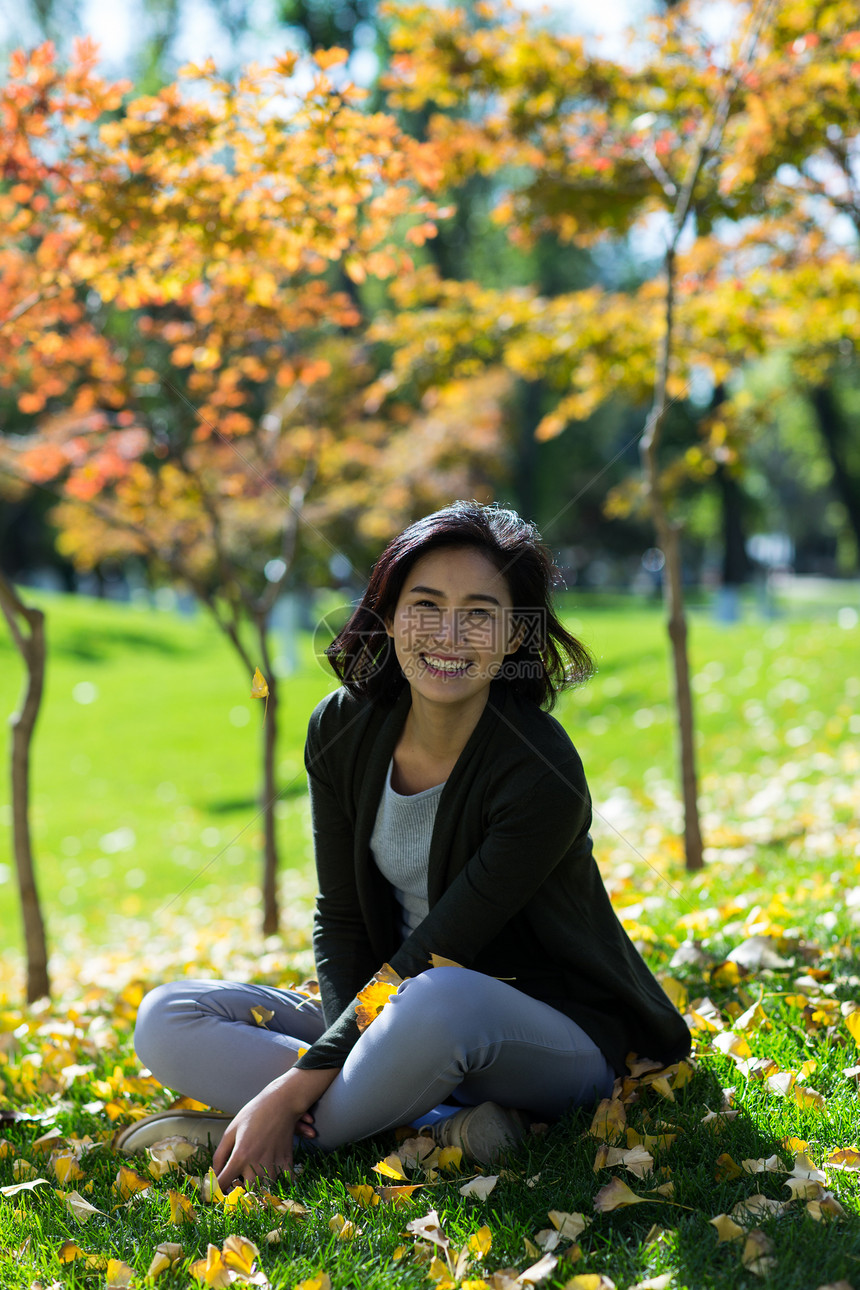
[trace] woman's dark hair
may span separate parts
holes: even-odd
[[[515,511],[495,505],[486,506],[473,501],[458,501],[410,525],[387,545],[374,566],[362,600],[325,653],[338,677],[351,693],[385,702],[393,701],[405,682],[384,622],[393,614],[410,568],[423,556],[442,547],[475,548],[491,561],[505,578],[513,601],[513,617],[524,629],[524,639],[516,652],[506,658],[498,674],[517,692],[551,711],[557,692],[590,676],[595,667],[586,647],[563,628],[552,607],[551,592],[553,583],[562,581],[551,555],[534,524],[522,519]]]

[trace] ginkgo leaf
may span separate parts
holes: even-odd
[[[173,1266],[181,1258],[183,1251],[181,1245],[175,1242],[165,1242],[156,1247],[146,1274],[147,1279],[155,1279]]]
[[[39,1177],[30,1180],[2,1187],[0,1187],[0,1196],[11,1197],[28,1190],[32,1190],[41,1185],[51,1186],[49,1180]]]
[[[222,1258],[226,1267],[244,1279],[250,1278],[253,1272],[255,1263],[260,1259],[259,1250],[253,1241],[241,1235],[232,1234],[224,1240],[222,1247]]]
[[[629,1290],[669,1290],[673,1283],[673,1275],[670,1273],[663,1273],[635,1283],[629,1287]]]
[[[745,1236],[746,1229],[738,1224],[728,1215],[723,1213],[708,1221],[716,1228],[718,1235],[718,1242],[730,1242],[739,1240]]]
[[[770,1256],[774,1243],[759,1229],[755,1229],[747,1235],[741,1257],[741,1262],[746,1269],[759,1276],[766,1276],[776,1265],[776,1259]]]
[[[105,1290],[124,1290],[132,1284],[135,1274],[133,1268],[121,1260],[109,1259],[107,1265]]]
[[[626,1111],[622,1102],[618,1099],[607,1099],[600,1102],[593,1118],[589,1131],[590,1136],[611,1143],[625,1136],[626,1124]]]
[[[449,1248],[450,1242],[443,1230],[436,1210],[432,1209],[425,1215],[406,1224],[406,1231],[426,1241],[430,1241],[444,1250]]]
[[[373,1171],[385,1177],[390,1177],[405,1182],[407,1181],[407,1176],[404,1171],[402,1162],[399,1156],[391,1154],[372,1167]]]
[[[208,1243],[206,1256],[193,1262],[189,1268],[190,1275],[195,1279],[216,1290],[220,1290],[231,1285],[234,1279],[232,1273],[224,1264],[221,1252],[214,1244]]]
[[[769,1215],[777,1215],[785,1211],[785,1203],[765,1196],[758,1192],[736,1203],[731,1210],[732,1215],[741,1221],[745,1219],[750,1220]]]
[[[275,1214],[288,1214],[293,1218],[305,1219],[310,1212],[307,1205],[302,1205],[299,1201],[295,1201],[289,1196],[273,1196],[271,1192],[259,1192],[259,1198],[268,1209],[275,1210]]]
[[[607,1275],[596,1273],[583,1273],[577,1275],[565,1282],[565,1290],[615,1290],[615,1283]]]
[[[57,1252],[60,1263],[66,1263],[71,1262],[77,1259],[86,1257],[84,1252],[78,1244],[72,1240],[68,1239],[62,1242]]]
[[[374,1187],[369,1184],[360,1184],[356,1185],[347,1185],[346,1190],[356,1201],[363,1208],[368,1208],[381,1204],[381,1198]]]
[[[498,1176],[478,1176],[463,1184],[459,1189],[460,1194],[464,1196],[476,1196],[482,1200],[486,1199],[489,1194],[493,1191],[498,1181]]]
[[[743,1172],[752,1174],[766,1172],[785,1172],[782,1160],[775,1154],[767,1158],[745,1159],[741,1162],[741,1168]]]
[[[65,1196],[65,1203],[70,1212],[79,1223],[85,1223],[96,1214],[103,1215],[103,1211],[94,1206],[76,1191],[72,1191]]]
[[[826,1110],[827,1103],[823,1095],[817,1091],[802,1085],[795,1085],[793,1091],[793,1096],[795,1101],[800,1108],[806,1110],[812,1109],[819,1110]]]
[[[854,1010],[847,1014],[844,1019],[846,1027],[857,1045],[860,1046],[860,1008],[855,1007]]]
[[[188,1197],[175,1190],[169,1190],[168,1195],[170,1210],[170,1222],[177,1225],[196,1222],[196,1213],[192,1203]]]
[[[517,1279],[518,1283],[524,1285],[535,1285],[549,1277],[558,1264],[558,1257],[548,1252],[537,1262],[522,1272]]]
[[[274,1011],[259,1005],[250,1008],[250,1013],[256,1024],[261,1027],[265,1028],[267,1024],[274,1016]]]
[[[467,1243],[467,1247],[470,1253],[477,1259],[482,1259],[489,1251],[492,1245],[492,1234],[490,1229],[487,1225],[483,1225],[478,1231],[469,1237]]]
[[[761,1029],[768,1030],[772,1029],[772,1024],[760,1003],[758,1001],[734,1020],[732,1024],[735,1031],[749,1032]]]
[[[852,1171],[860,1170],[860,1149],[851,1147],[833,1150],[824,1161],[824,1167],[841,1170]]]
[[[811,1199],[806,1204],[806,1210],[815,1221],[826,1221],[845,1216],[845,1210],[833,1194],[827,1192],[819,1199]]]
[[[637,1196],[620,1178],[613,1178],[609,1183],[599,1190],[594,1199],[593,1206],[596,1211],[601,1213],[610,1212],[620,1207],[649,1202],[652,1198]]]
[[[307,1278],[296,1284],[293,1290],[331,1290],[331,1280],[329,1274],[323,1270],[311,1277]]]
[[[462,1168],[463,1158],[463,1153],[461,1147],[449,1146],[441,1148],[437,1162],[437,1167],[443,1171],[458,1171]]]
[[[402,1207],[408,1205],[411,1201],[415,1192],[427,1185],[422,1183],[399,1186],[378,1186],[375,1191],[380,1201]]]
[[[136,1193],[148,1190],[152,1185],[151,1179],[143,1177],[127,1166],[122,1166],[119,1170],[112,1188],[121,1200],[126,1200]]]
[[[734,1160],[728,1153],[722,1153],[717,1159],[715,1172],[714,1176],[716,1181],[725,1181],[742,1176],[744,1171]]]
[[[389,964],[385,963],[380,970],[376,972],[367,985],[357,993],[356,1020],[359,1031],[363,1032],[376,1018],[388,1002],[401,983],[401,979]]]
[[[585,1228],[593,1221],[580,1212],[571,1212],[552,1210],[547,1215],[561,1238],[576,1240]]]
[[[252,679],[251,692],[251,697],[258,698],[267,698],[269,695],[269,687],[265,678],[259,668],[256,668]]]
[[[595,1171],[602,1168],[609,1168],[621,1165],[638,1177],[644,1177],[646,1173],[651,1173],[654,1167],[653,1156],[639,1144],[629,1148],[611,1147],[604,1142],[599,1149],[593,1167]]]
[[[783,1071],[767,1077],[766,1082],[768,1089],[779,1096],[786,1097],[790,1092],[796,1081],[796,1073],[792,1071]]]
[[[431,953],[429,959],[431,966],[436,968],[445,966],[459,968],[463,968],[463,965],[456,961],[446,957]]]

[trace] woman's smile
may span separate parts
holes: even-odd
[[[419,656],[420,661],[429,673],[447,679],[462,677],[466,676],[472,666],[472,660],[460,660],[439,655],[427,653]]]

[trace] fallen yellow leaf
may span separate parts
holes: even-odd
[[[178,1262],[182,1254],[182,1246],[174,1242],[166,1242],[159,1245],[154,1252],[146,1274],[147,1279],[155,1279]]]
[[[826,1109],[826,1101],[823,1095],[819,1092],[805,1086],[795,1085],[793,1091],[794,1099],[799,1107],[804,1110],[813,1109],[822,1111]]]
[[[729,1215],[722,1213],[709,1221],[717,1230],[719,1243],[739,1240],[745,1235],[745,1229],[734,1221]]]
[[[460,1194],[464,1196],[474,1195],[483,1200],[490,1194],[495,1187],[498,1180],[498,1176],[477,1176],[467,1182],[459,1188]]]
[[[552,1210],[547,1215],[561,1238],[576,1240],[585,1228],[593,1221],[580,1212],[571,1212]]]
[[[610,1212],[620,1207],[647,1202],[652,1198],[637,1196],[621,1179],[613,1178],[609,1183],[599,1190],[594,1199],[593,1206],[596,1211],[601,1213]]]
[[[626,1122],[626,1111],[622,1102],[618,1099],[611,1099],[607,1098],[600,1102],[593,1118],[589,1131],[590,1136],[611,1143],[625,1136]]]
[[[189,1198],[176,1190],[169,1190],[168,1195],[170,1210],[170,1220],[173,1224],[180,1225],[184,1223],[192,1223],[196,1221],[196,1213]]]
[[[119,1170],[112,1188],[121,1200],[126,1200],[138,1192],[148,1190],[152,1184],[151,1179],[143,1177],[127,1166],[122,1166]]]
[[[134,1269],[124,1262],[117,1259],[109,1259],[107,1267],[106,1284],[105,1290],[123,1290],[131,1285],[134,1278]]]
[[[192,1277],[215,1290],[220,1290],[231,1285],[234,1279],[230,1271],[224,1264],[221,1252],[215,1244],[209,1243],[206,1257],[197,1260],[190,1265],[189,1272]]]
[[[475,1233],[468,1238],[467,1246],[470,1253],[480,1260],[489,1252],[492,1244],[492,1234],[490,1228],[485,1224]]]
[[[69,1239],[61,1243],[57,1252],[60,1263],[67,1263],[86,1256],[80,1246],[73,1241]]]
[[[565,1283],[565,1290],[615,1290],[615,1283],[608,1277],[603,1274],[595,1273],[585,1273],[576,1275]]]
[[[368,1208],[377,1205],[381,1203],[381,1198],[371,1184],[361,1184],[357,1185],[347,1185],[346,1190],[356,1201],[363,1208]]]
[[[259,1250],[252,1240],[238,1234],[232,1234],[224,1240],[222,1247],[222,1258],[225,1265],[228,1269],[244,1279],[251,1277],[255,1263],[259,1258]]]
[[[388,963],[384,963],[367,984],[357,995],[356,1020],[359,1031],[363,1032],[377,1017],[401,984],[401,978]]]
[[[329,1274],[323,1270],[313,1276],[302,1281],[295,1286],[294,1290],[331,1290],[331,1280]]]
[[[65,1195],[65,1202],[71,1214],[82,1224],[86,1222],[95,1214],[103,1214],[103,1212],[95,1207],[75,1190]]]
[[[760,1229],[754,1229],[748,1234],[741,1257],[742,1265],[757,1276],[766,1276],[776,1265],[776,1259],[770,1256],[774,1244]]]
[[[390,1177],[398,1180],[405,1181],[407,1177],[403,1169],[403,1163],[397,1155],[391,1154],[372,1167],[373,1171],[385,1177]]]

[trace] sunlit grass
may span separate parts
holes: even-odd
[[[307,713],[330,684],[303,641],[303,670],[288,682],[280,758],[282,783],[296,786],[279,821],[285,858],[282,933],[264,942],[259,936],[255,829],[253,821],[260,709],[248,697],[248,681],[207,624],[98,604],[47,599],[53,650],[49,691],[36,745],[36,841],[53,939],[55,998],[50,1008],[22,1009],[19,965],[8,956],[0,1003],[0,1104],[47,1109],[67,1141],[88,1134],[104,1143],[83,1156],[77,1188],[101,1213],[82,1226],[71,1216],[47,1152],[34,1145],[47,1123],[2,1127],[0,1188],[15,1184],[29,1169],[52,1184],[0,1200],[0,1283],[9,1290],[53,1285],[105,1289],[108,1258],[128,1263],[141,1283],[157,1243],[171,1239],[183,1245],[179,1269],[156,1283],[167,1290],[189,1290],[191,1262],[236,1231],[254,1240],[272,1290],[329,1274],[334,1289],[429,1290],[435,1283],[403,1229],[433,1206],[457,1248],[487,1224],[493,1237],[489,1254],[467,1276],[496,1290],[504,1267],[517,1276],[535,1262],[534,1242],[552,1210],[581,1211],[591,1222],[544,1284],[558,1290],[579,1274],[608,1277],[621,1290],[664,1275],[671,1290],[764,1286],[804,1290],[856,1278],[860,1254],[860,1171],[824,1171],[843,1214],[819,1223],[801,1200],[753,1224],[772,1241],[774,1265],[760,1277],[742,1266],[743,1242],[719,1244],[711,1219],[757,1194],[782,1202],[800,1138],[818,1169],[835,1149],[860,1145],[855,1066],[860,1055],[847,1018],[860,993],[855,943],[860,910],[860,755],[857,750],[857,627],[839,627],[836,603],[812,620],[749,621],[728,628],[694,612],[690,640],[699,715],[703,815],[708,864],[695,878],[684,874],[679,844],[669,673],[662,617],[655,608],[572,604],[571,618],[596,652],[601,670],[587,686],[563,697],[556,711],[583,755],[595,802],[595,845],[611,896],[632,938],[679,1002],[716,1018],[717,1030],[697,1030],[696,1075],[671,1101],[644,1087],[626,1109],[632,1129],[677,1133],[646,1179],[594,1166],[597,1147],[584,1111],[524,1143],[485,1202],[459,1194],[463,1177],[441,1178],[402,1208],[361,1209],[346,1187],[378,1181],[372,1166],[396,1144],[389,1137],[308,1160],[296,1184],[274,1189],[300,1200],[310,1212],[302,1220],[206,1204],[181,1173],[158,1180],[140,1200],[122,1207],[112,1187],[122,1160],[108,1146],[112,1125],[167,1104],[171,1093],[141,1084],[130,1035],[136,1005],[144,990],[162,980],[203,973],[286,985],[312,972],[309,932],[313,889],[301,757]],[[601,1215],[594,1199],[614,1175],[640,1195],[669,1180],[675,1193]],[[784,965],[743,972],[724,965],[728,953],[759,936]],[[756,1003],[766,1018],[743,1032],[753,1067],[715,1044]],[[19,672],[8,641],[0,641],[0,706],[13,704]],[[762,1062],[821,1098],[805,1107],[767,1083]],[[170,1189],[189,1195],[197,1217],[180,1228],[170,1222]],[[2,886],[4,943],[14,945],[14,888]],[[59,1262],[65,1240],[73,1240],[102,1267]],[[339,1241],[329,1225],[339,1213],[363,1229],[354,1241]],[[748,1173],[742,1163],[775,1157],[779,1172]],[[135,833],[127,851],[104,841],[124,828]],[[98,697],[82,705],[73,694],[79,684],[98,686]],[[730,1098],[735,1118],[710,1118]],[[231,710],[244,709],[248,724],[231,724]],[[136,869],[146,876],[140,887],[126,881]],[[232,865],[229,846],[244,848]]]

